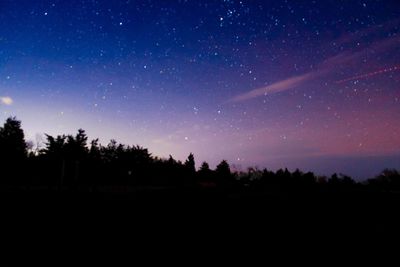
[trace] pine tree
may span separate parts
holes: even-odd
[[[3,127],[0,127],[0,154],[1,160],[6,162],[15,161],[19,161],[25,159],[27,155],[27,145],[24,138],[25,138],[24,133],[21,127],[21,122],[14,117],[9,117],[4,124]]]

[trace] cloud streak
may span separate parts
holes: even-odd
[[[8,106],[13,104],[13,102],[14,102],[12,98],[7,96],[2,96],[1,98],[0,96],[0,100],[1,104],[8,105]]]
[[[358,55],[353,54],[346,52],[344,52],[329,58],[324,61],[317,66],[316,70],[305,73],[301,75],[293,76],[283,80],[274,83],[268,86],[263,87],[255,89],[245,93],[237,95],[227,101],[229,103],[236,103],[241,102],[269,94],[273,94],[293,89],[324,76],[331,72],[338,64],[344,64],[350,61],[355,59]]]
[[[319,75],[315,72],[311,72],[302,75],[290,77],[290,78],[274,83],[272,85],[252,90],[246,93],[238,95],[230,99],[228,102],[240,102],[255,98],[259,96],[285,91],[299,86],[304,83],[313,79]]]
[[[347,50],[333,56],[329,57],[317,65],[316,69],[310,72],[305,73],[301,75],[293,76],[283,80],[278,81],[268,86],[259,88],[240,94],[228,99],[227,103],[236,103],[246,101],[258,97],[290,90],[334,72],[334,70],[341,66],[355,65],[351,63],[357,63],[362,58],[371,53],[377,54],[386,52],[392,50],[400,46],[400,37],[389,37],[374,42],[370,45],[360,50]],[[371,32],[376,31],[375,27]]]

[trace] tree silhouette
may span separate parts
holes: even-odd
[[[195,173],[196,169],[195,171],[195,164],[194,155],[191,153],[190,153],[187,159],[184,164],[187,169],[191,175],[192,174]]]
[[[47,141],[45,144],[46,147],[42,150],[41,149],[41,153],[42,153],[49,156],[53,158],[61,158],[63,157],[65,153],[65,149],[66,141],[67,137],[64,135],[59,135],[55,138],[52,136],[46,134],[46,137]]]
[[[87,142],[88,137],[86,135],[85,131],[79,128],[78,132],[75,137],[71,135],[67,136],[67,141],[65,145],[66,153],[67,153],[67,157],[71,159],[80,160],[84,158],[87,154],[88,153]]]
[[[207,162],[203,162],[199,170],[199,172],[204,173],[209,173],[211,171],[208,163]]]
[[[218,182],[222,185],[229,185],[232,181],[232,176],[229,164],[228,163],[226,160],[222,160],[216,167],[215,171],[216,175],[218,178]]]
[[[24,181],[20,178],[24,178],[24,173],[26,171],[27,146],[24,137],[24,133],[21,127],[21,122],[14,117],[8,117],[2,128],[0,126],[0,164],[2,164],[2,176],[7,177],[4,179],[2,179],[1,183],[20,183]],[[17,180],[12,178],[19,178]]]
[[[397,170],[387,169],[375,178],[369,180],[365,184],[357,183],[349,176],[341,174],[334,174],[328,179],[324,177],[317,177],[311,172],[304,173],[298,169],[291,173],[287,168],[280,169],[275,172],[266,169],[250,168],[243,172],[232,172],[228,163],[225,159],[217,165],[215,170],[211,170],[208,162],[203,162],[196,173],[194,156],[191,152],[184,163],[171,157],[166,159],[155,157],[145,148],[138,145],[131,146],[118,143],[113,139],[105,146],[101,145],[98,139],[94,139],[88,145],[88,138],[84,130],[80,129],[75,135],[46,135],[45,147],[37,152],[32,151],[27,155],[28,148],[20,122],[15,117],[9,117],[0,129],[0,163],[3,169],[1,175],[0,186],[20,186],[25,189],[35,185],[48,190],[64,190],[68,191],[83,190],[92,191],[101,188],[108,190],[129,190],[133,187],[142,188],[174,188],[178,190],[201,188],[219,193],[225,192],[266,195],[294,194],[294,196],[317,195],[322,192],[336,196],[350,194],[358,195],[360,190],[367,192],[378,192],[388,194],[397,194],[400,189],[400,175]]]
[[[27,145],[24,138],[24,133],[21,127],[21,122],[14,117],[8,117],[2,128],[0,126],[0,153],[2,161],[10,162],[11,161],[19,161],[25,159],[27,155]]]
[[[394,169],[384,169],[378,176],[373,179],[369,179],[367,182],[368,186],[373,188],[387,191],[394,190],[400,190],[400,172]]]
[[[184,163],[185,173],[186,179],[185,177],[184,182],[185,186],[194,186],[195,182],[196,184],[195,178],[196,180],[196,173],[194,156],[191,152]]]
[[[91,159],[93,159],[100,160],[101,156],[100,149],[99,140],[98,138],[93,140],[92,140],[90,144],[89,155]]]
[[[231,174],[230,167],[227,161],[226,160],[222,160],[216,167],[216,170],[217,174],[224,176],[230,176]]]
[[[210,168],[208,163],[207,162],[203,162],[198,172],[199,183],[206,187],[214,187],[215,185],[215,177],[214,173]]]

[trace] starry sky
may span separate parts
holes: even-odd
[[[194,153],[197,165],[206,160],[212,167],[225,158],[235,170],[244,170],[251,165],[274,170],[283,167],[314,171],[318,174],[346,173],[357,178],[373,176],[386,167],[400,169],[400,3],[396,1],[370,0],[278,1],[238,1],[234,0],[204,1],[179,0],[173,1],[39,0],[0,0],[0,120],[14,115],[21,120],[28,140],[41,143],[44,134],[74,134],[79,127],[85,129],[90,138],[99,137],[103,145],[112,138],[124,144],[138,144],[148,148],[154,155],[166,157],[170,154],[183,161],[190,152]]]

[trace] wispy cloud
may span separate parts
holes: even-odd
[[[11,97],[7,96],[2,96],[4,97],[0,97],[0,100],[1,104],[8,105],[12,105],[14,101],[13,100]]]
[[[299,75],[290,77],[276,82],[268,86],[259,88],[240,94],[228,99],[227,103],[236,103],[267,95],[281,92],[293,89],[315,80],[333,73],[338,67],[358,64],[360,59],[365,58],[365,56],[371,53],[376,55],[377,54],[387,52],[398,48],[400,44],[400,37],[390,37],[388,38],[380,39],[361,49],[350,49],[329,57],[316,66],[315,70]],[[374,28],[365,30],[362,34],[372,34],[379,30],[379,26]],[[352,41],[356,40],[354,36],[352,40]],[[390,22],[391,26],[394,22]]]
[[[294,88],[310,80],[311,80],[317,76],[315,72],[311,72],[302,75],[291,77],[287,79],[276,82],[269,86],[264,87],[252,90],[246,93],[238,95],[230,99],[228,102],[239,102],[251,99],[268,94],[276,93],[279,92]]]
[[[226,102],[231,103],[235,103],[240,102],[267,95],[281,92],[293,89],[324,76],[329,73],[339,64],[344,64],[354,59],[357,55],[348,52],[344,52],[329,58],[320,63],[315,70],[305,73],[301,75],[293,76],[283,80],[278,81],[268,86],[263,87],[255,89],[250,91],[233,97]]]

